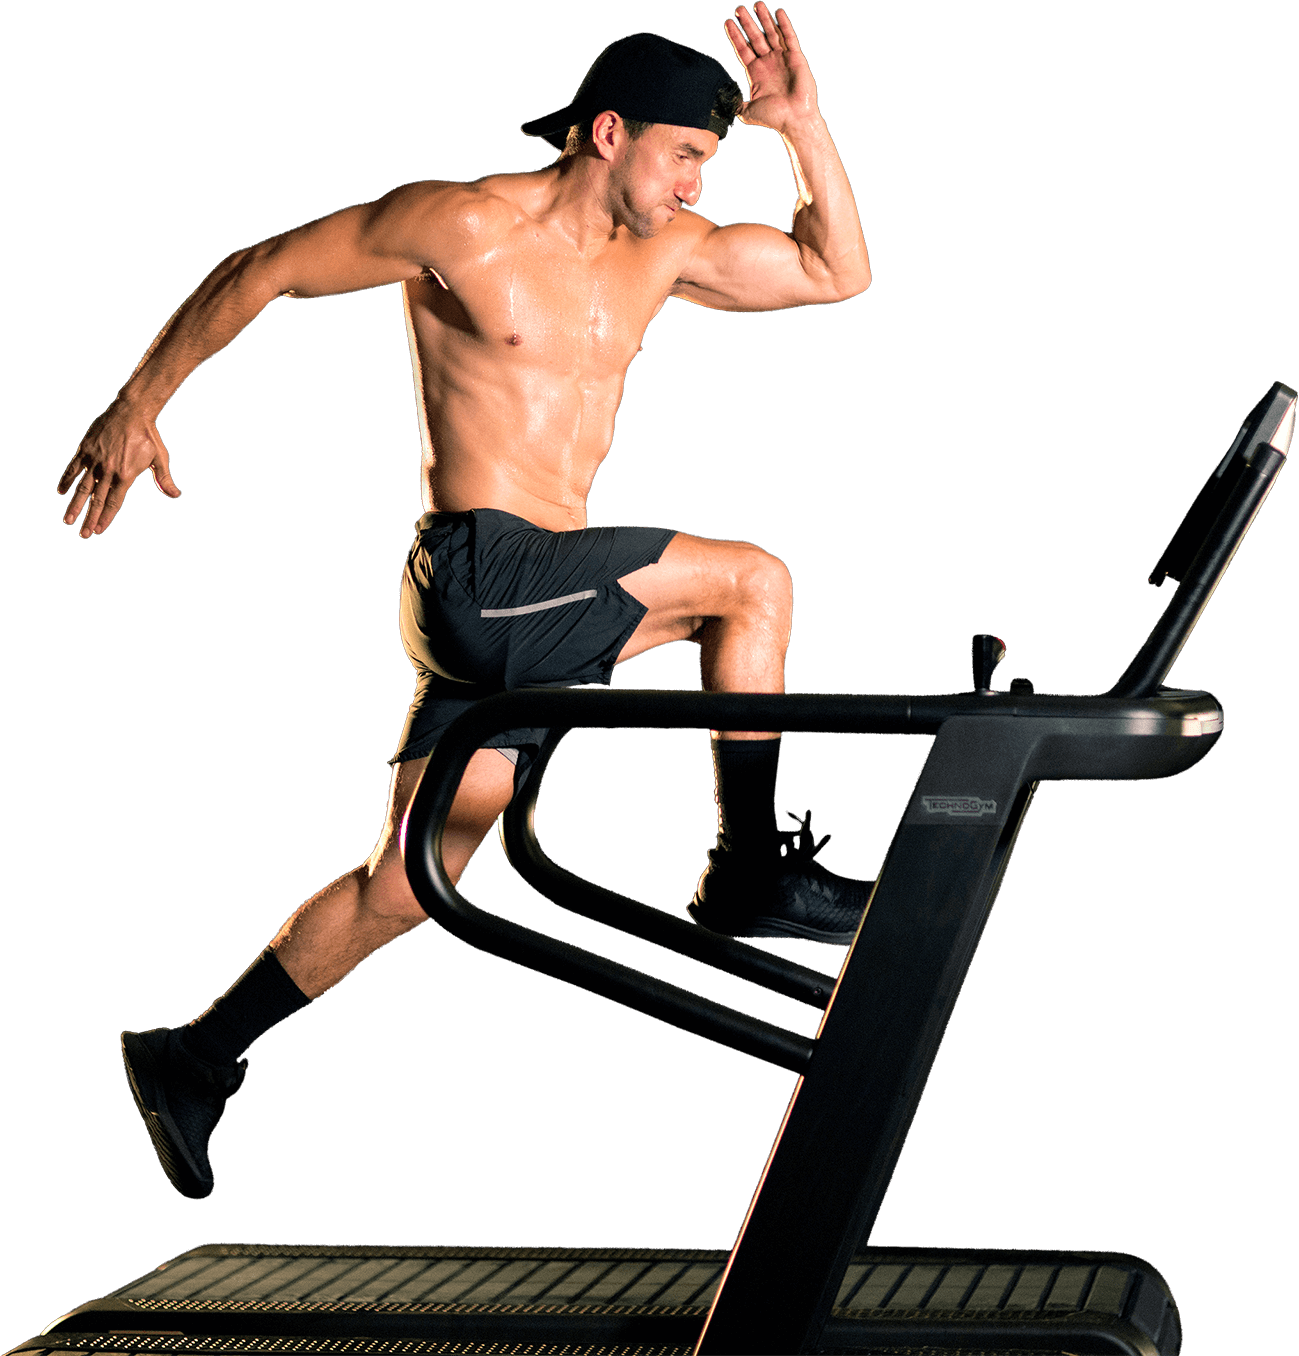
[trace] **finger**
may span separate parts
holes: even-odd
[[[81,475],[81,454],[80,452],[64,467],[64,472],[58,479],[58,492],[64,496],[76,484],[77,476]]]
[[[104,500],[103,507],[93,531],[97,534],[102,533],[113,520],[121,506],[128,488],[129,484],[116,479]]]
[[[64,522],[70,525],[75,522],[83,506],[90,497],[94,488],[94,473],[92,468],[87,467],[69,503],[64,516]]]
[[[80,529],[80,535],[87,539],[95,533],[106,503],[110,489],[110,478],[102,475],[97,482]]]
[[[723,25],[736,55],[746,68],[755,60],[755,55],[741,31],[733,20],[727,19]]]
[[[180,499],[180,488],[176,481],[171,479],[171,454],[155,429],[153,433],[153,461],[149,462],[149,469],[153,474],[153,483],[170,499]]]
[[[788,51],[801,53],[801,47],[792,23],[784,9],[777,9],[776,18],[782,38]]]
[[[783,44],[778,27],[772,16],[768,6],[761,0],[755,6],[755,14],[762,27],[763,34],[772,50],[777,51],[782,49]]]
[[[155,483],[159,490],[171,497],[180,497],[181,491],[172,478],[169,469],[169,455],[159,440],[157,444],[158,450],[151,467]]]
[[[770,49],[766,38],[761,29],[751,16],[745,7],[741,6],[736,10],[736,15],[751,48],[758,55],[766,55]]]
[[[91,509],[83,526],[82,535],[88,535],[86,529],[93,534],[100,534],[106,530],[120,509],[129,490],[134,482],[135,476],[115,475],[101,478],[96,487],[96,492],[91,501]],[[176,496],[181,492],[173,486]]]

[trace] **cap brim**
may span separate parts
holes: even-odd
[[[574,107],[572,103],[564,108],[544,117],[523,124],[521,130],[525,135],[540,137],[557,149],[562,151],[566,145],[569,128],[581,120]]]

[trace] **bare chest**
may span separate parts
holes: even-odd
[[[518,231],[493,248],[438,268],[408,287],[416,333],[438,349],[472,348],[480,355],[597,379],[624,372],[637,351],[648,323],[663,305],[670,283],[652,263],[629,252],[611,250],[595,261],[584,260],[529,231]]]

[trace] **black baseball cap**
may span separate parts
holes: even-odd
[[[741,90],[718,61],[700,52],[651,33],[639,33],[613,42],[595,59],[570,104],[549,115],[524,124],[521,129],[527,135],[541,137],[558,149],[564,149],[569,128],[609,109],[626,119],[709,130],[724,138],[742,101]]]

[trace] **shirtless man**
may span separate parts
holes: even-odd
[[[385,829],[368,861],[306,901],[237,983],[190,1025],[122,1036],[130,1087],[172,1185],[193,1198],[212,1191],[207,1141],[247,1065],[239,1056],[257,1036],[331,987],[367,955],[426,919],[406,880],[400,845],[402,819],[437,737],[477,697],[506,688],[608,681],[614,664],[673,639],[699,643],[704,688],[715,691],[782,692],[792,595],[784,564],[755,546],[645,528],[586,528],[585,499],[610,443],[627,369],[650,321],[672,295],[723,310],[765,310],[842,300],[864,291],[871,277],[850,185],[818,109],[815,84],[787,16],[760,3],[725,26],[751,83],[748,102],[716,60],[649,34],[619,40],[600,55],[569,106],[523,127],[564,151],[558,162],[538,172],[492,176],[470,184],[417,183],[237,252],[218,266],[170,320],[109,409],[94,422],[60,481],[61,494],[76,486],[64,519],[88,539],[111,525],[132,482],[148,468],[165,495],[179,496],[154,420],[181,382],[279,296],[314,297],[401,282],[422,416],[426,506],[403,576],[401,630],[419,681],[396,757]],[[704,926],[734,935],[850,940],[868,897],[868,884],[836,877],[816,863],[809,824],[798,834],[779,834],[772,802],[780,737],[772,732],[713,732],[721,832],[689,912]],[[735,117],[779,132],[789,149],[800,196],[791,232],[753,224],[720,228],[690,210],[701,195],[701,171]],[[510,799],[542,731],[511,730],[476,753],[460,785],[442,845],[453,881]]]

